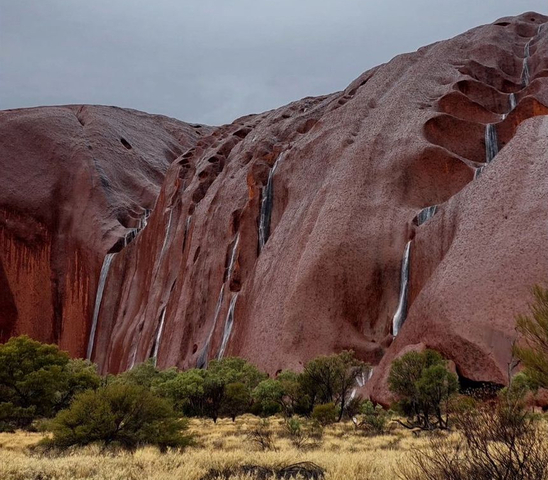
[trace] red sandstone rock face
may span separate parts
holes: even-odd
[[[0,162],[2,167],[0,195],[0,341],[25,332],[42,341],[56,342],[73,355],[83,356],[85,352],[98,276],[103,256],[130,228],[136,226],[144,209],[153,207],[166,171],[170,163],[201,136],[200,129],[169,118],[111,107],[89,106],[66,106],[33,108],[0,112]]]
[[[548,214],[545,152],[548,132],[547,60],[548,30],[538,29],[548,18],[531,12],[517,17],[507,18],[397,58],[360,76],[345,91],[318,98],[308,98],[264,114],[244,117],[199,139],[170,165],[148,224],[134,241],[114,256],[107,276],[92,353],[103,371],[118,372],[152,356],[160,366],[193,367],[219,355],[242,355],[273,374],[284,368],[300,368],[307,360],[319,354],[351,348],[378,368],[365,390],[377,401],[391,402],[385,379],[391,361],[406,351],[430,347],[441,351],[453,362],[458,373],[469,380],[504,383],[516,313],[526,309],[530,285],[546,281],[547,262],[542,248],[546,243]],[[405,322],[394,342],[391,325],[399,302],[402,255],[411,240],[408,300]],[[473,172],[486,161],[486,124],[495,124],[500,152],[475,181]],[[439,205],[435,216],[419,226],[415,218],[422,208]],[[261,208],[272,200],[270,225],[261,222]],[[527,61],[530,82],[523,86],[523,66],[527,42],[530,55]],[[259,248],[261,231],[271,231],[263,248]],[[510,112],[513,98],[518,105]]]

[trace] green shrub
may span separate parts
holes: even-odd
[[[369,434],[379,435],[384,433],[390,416],[389,412],[383,409],[381,405],[375,405],[369,400],[362,403],[360,411],[361,416],[361,421],[357,426]]]
[[[316,420],[312,421],[298,418],[298,417],[285,418],[284,429],[285,433],[295,448],[302,449],[309,448],[317,445],[321,439],[323,434],[323,428]]]
[[[442,428],[448,428],[448,410],[449,401],[458,389],[458,380],[455,374],[451,373],[447,368],[446,362],[440,354],[432,350],[426,350],[422,352],[409,352],[393,362],[391,368],[388,379],[390,390],[397,395],[401,411],[408,416],[412,426],[425,429]]]
[[[314,408],[311,416],[313,420],[317,421],[320,425],[325,426],[336,422],[339,414],[338,410],[334,403],[330,402],[331,403],[316,405]]]
[[[241,415],[249,411],[251,403],[251,396],[247,386],[240,382],[226,384],[222,406],[222,414],[228,416],[234,421],[238,415]]]
[[[206,370],[192,369],[182,372],[178,372],[170,378],[162,382],[155,384],[152,391],[159,395],[170,400],[178,412],[187,416],[201,416],[205,414],[205,405],[206,399],[205,382]]]
[[[25,336],[12,338],[0,347],[0,428],[6,429],[28,426],[37,417],[50,417],[69,404],[75,394],[90,388],[97,388],[101,381],[93,364],[82,360],[70,360],[68,354],[59,350],[58,346],[42,344]]]
[[[189,438],[182,435],[188,423],[177,416],[168,402],[154,395],[145,387],[126,384],[111,384],[94,391],[89,390],[76,396],[69,409],[61,411],[54,419],[50,421],[47,427],[53,434],[53,438],[46,443],[59,447],[97,443],[108,445],[116,445],[126,448],[134,448],[141,445],[156,445],[163,449],[167,447],[183,447],[189,443]]]
[[[369,368],[369,366],[360,360],[356,359],[353,351],[344,351],[338,354],[334,354],[327,356],[319,356],[307,363],[303,373],[299,378],[301,386],[302,393],[308,397],[311,405],[325,404],[332,403],[340,407],[337,420],[340,421],[346,408],[346,403],[352,389],[356,387],[358,378],[364,375]]]

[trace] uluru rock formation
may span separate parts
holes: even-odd
[[[104,372],[118,372],[153,356],[160,367],[204,367],[211,358],[234,354],[249,359],[273,375],[285,368],[298,368],[315,355],[348,349],[377,367],[365,389],[376,401],[390,402],[385,380],[390,361],[410,349],[434,348],[453,361],[460,376],[470,382],[505,383],[516,314],[526,309],[531,285],[547,281],[548,261],[543,251],[548,239],[548,154],[548,25],[548,16],[528,13],[500,20],[396,58],[361,75],[343,91],[322,97],[307,98],[270,112],[247,116],[219,128],[195,127],[166,118],[106,107],[62,107],[0,112],[0,156],[5,171],[0,199],[2,216],[0,323],[2,339],[19,332],[58,342],[76,355],[88,353]]]

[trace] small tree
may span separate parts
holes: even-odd
[[[190,440],[181,434],[187,427],[187,423],[176,415],[169,403],[165,400],[155,396],[146,388],[130,384],[114,383],[93,391],[89,390],[76,396],[69,409],[61,411],[54,419],[50,421],[47,427],[53,434],[52,440],[45,443],[64,448],[73,445],[86,445],[92,443],[100,443],[108,446],[112,444],[131,449],[141,445],[156,445],[163,449],[170,447],[181,447],[187,445]]]
[[[251,396],[247,386],[240,382],[226,384],[222,408],[222,413],[231,418],[233,422],[239,414],[241,415],[249,411],[251,400]]]
[[[409,352],[393,362],[389,375],[388,381],[390,390],[398,396],[401,409],[409,418],[412,422],[409,428],[418,427],[425,429],[442,428],[448,428],[448,412],[447,405],[451,397],[458,389],[458,381],[457,376],[447,370],[446,362],[440,354],[432,350],[426,350],[422,352]],[[445,410],[445,417],[442,415]]]
[[[262,381],[253,391],[253,398],[261,404],[263,412],[277,411],[281,410],[286,417],[290,417],[294,414],[310,414],[310,404],[308,395],[305,394],[302,387],[299,374],[292,371],[287,370],[282,372],[274,379],[267,379]],[[276,404],[278,408],[272,408]]]
[[[514,354],[521,362],[524,367],[524,372],[531,380],[535,386],[548,389],[548,290],[536,285],[533,289],[534,302],[530,307],[530,315],[519,315],[517,318],[517,330],[521,335],[521,343],[514,345]]]
[[[279,411],[284,405],[283,399],[284,393],[283,386],[279,381],[272,379],[266,379],[259,383],[257,387],[253,391],[253,399],[261,405],[261,411],[264,412],[272,409],[272,404],[277,406],[276,410]]]
[[[26,336],[12,338],[0,347],[0,405],[3,418],[0,422],[7,428],[28,426],[35,417],[50,417],[69,404],[74,394],[89,388],[97,388],[101,380],[97,374],[95,366],[88,362],[80,360],[70,360],[68,354],[59,350],[56,345],[45,345]]]
[[[281,406],[286,415],[289,416],[296,414],[301,415],[306,415],[310,413],[312,407],[309,396],[304,390],[302,384],[302,375],[296,373],[290,370],[284,370],[276,377],[276,381],[281,385],[283,393],[281,400]]]
[[[64,382],[58,392],[58,399],[54,410],[57,411],[67,408],[75,395],[89,389],[94,390],[100,387],[102,380],[97,371],[97,366],[88,360],[76,359],[72,359],[66,365],[65,369]]]
[[[251,391],[256,388],[259,383],[266,378],[266,374],[259,371],[255,366],[243,359],[235,357],[227,357],[220,360],[214,360],[210,362],[209,367],[205,372],[204,379],[204,412],[216,422],[221,413],[225,399],[227,385],[239,383],[244,385],[248,392],[248,396],[251,397]]]
[[[344,351],[339,354],[335,354],[328,356],[320,356],[307,363],[301,378],[301,384],[304,393],[308,394],[312,404],[322,404],[333,403],[340,406],[338,421],[340,421],[343,415],[347,400],[351,391],[356,385],[358,378],[363,375],[369,367],[363,362],[355,358],[353,351]]]
[[[204,415],[205,401],[205,371],[200,369],[192,369],[184,372],[178,372],[170,378],[162,382],[157,382],[153,388],[153,392],[161,396],[171,400],[176,410],[181,413],[188,416],[200,416]]]

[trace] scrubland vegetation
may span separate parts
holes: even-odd
[[[118,376],[100,377],[91,362],[70,359],[54,345],[44,345],[25,337],[17,337],[0,346],[0,432],[0,479],[153,479],[176,478],[192,480],[286,478],[328,479],[481,480],[548,480],[548,426],[543,412],[533,409],[535,391],[548,388],[548,292],[536,287],[531,312],[516,319],[520,336],[514,348],[515,365],[521,365],[521,373],[511,373],[508,387],[463,390],[444,358],[436,351],[409,352],[393,362],[388,381],[397,402],[388,410],[356,395],[356,386],[365,379],[371,368],[349,352],[319,357],[309,362],[301,373],[284,371],[272,379],[241,358],[228,358],[212,361],[206,370],[157,370],[152,360]]]

